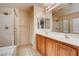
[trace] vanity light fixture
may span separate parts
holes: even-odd
[[[47,8],[46,6],[46,12],[48,12],[52,10],[61,4],[62,3],[52,3],[54,4],[50,4]]]

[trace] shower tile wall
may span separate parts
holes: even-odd
[[[11,8],[6,8],[0,7],[0,47],[5,46],[9,46],[14,44],[14,24],[13,13],[13,9]]]

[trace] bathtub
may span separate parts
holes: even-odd
[[[0,47],[0,56],[16,56],[16,46],[8,46],[6,47]]]

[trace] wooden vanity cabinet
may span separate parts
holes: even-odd
[[[60,56],[77,56],[77,49],[73,48],[69,46],[63,45],[65,44],[56,43],[57,49],[57,55]]]
[[[78,57],[79,55],[79,47],[78,49]]]
[[[41,45],[40,36],[38,35],[36,35],[36,47],[38,51],[40,51]]]
[[[41,55],[46,56],[44,55],[49,56],[78,56],[79,54],[79,50],[78,52],[79,48],[75,48],[73,45],[71,48],[71,46],[65,43],[60,42],[53,39],[47,38],[49,37],[45,37],[41,35],[39,35],[37,33],[36,38],[36,47],[38,51],[39,51]]]
[[[56,42],[48,38],[46,38],[46,56],[56,56],[56,51],[57,53],[56,48]]]
[[[77,49],[71,47],[61,43],[55,41],[49,38],[46,38],[46,56],[77,56]]]
[[[44,57],[46,53],[45,54],[46,45],[45,47],[46,42],[45,37],[41,36],[40,35],[41,39],[41,53]]]
[[[37,49],[41,55],[45,56],[45,45],[46,41],[45,43],[45,37],[40,35],[37,35],[36,38],[36,45]]]

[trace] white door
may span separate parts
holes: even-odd
[[[14,45],[14,20],[12,19],[12,15],[0,15],[0,46],[9,46]]]

